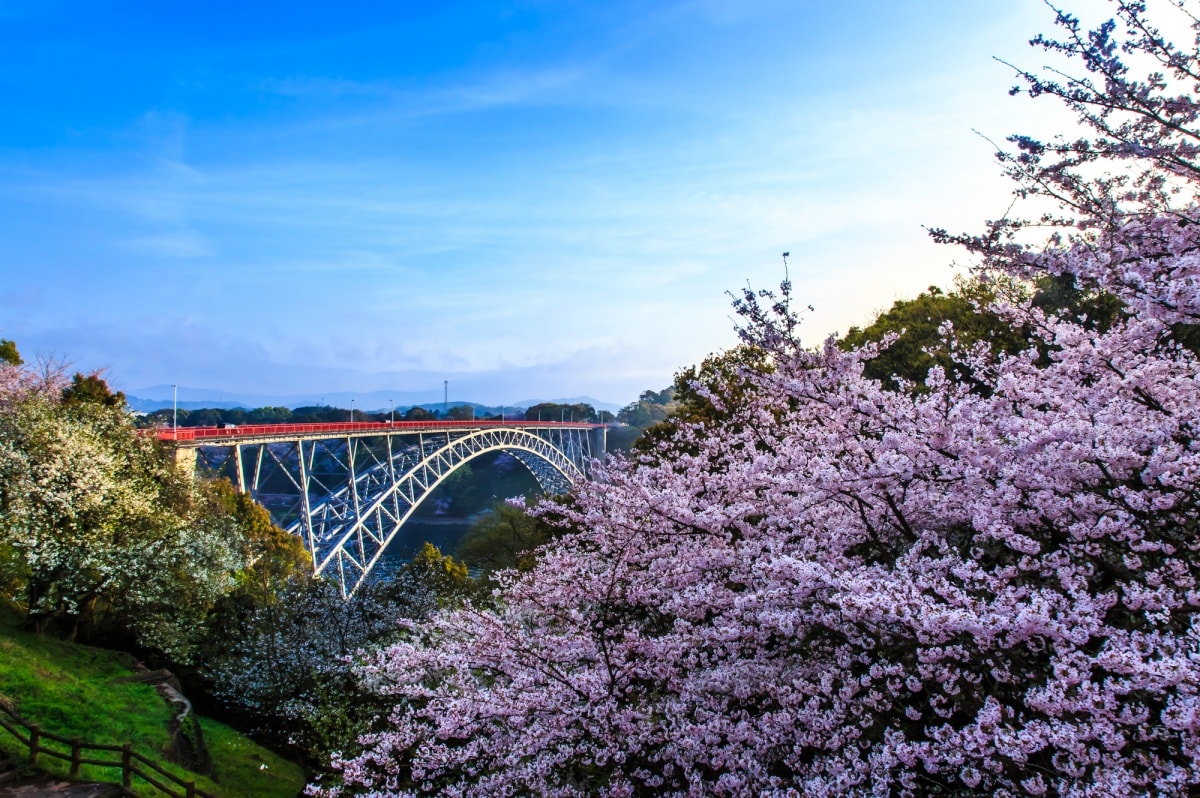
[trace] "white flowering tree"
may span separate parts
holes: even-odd
[[[65,380],[47,379],[44,373],[9,364],[6,386],[0,400],[0,547],[6,580],[34,630],[52,629],[67,636],[116,629],[133,635],[139,643],[180,659],[187,659],[197,631],[215,601],[233,587],[236,574],[246,566],[247,551],[236,517],[202,511],[191,475],[178,471],[152,438],[137,434],[123,408],[98,401],[75,401]]]
[[[376,658],[365,674],[395,705],[384,727],[363,739],[365,752],[338,762],[348,793],[411,795],[1186,795],[1200,784],[1200,443],[1200,364],[1187,343],[1200,319],[1200,210],[1197,205],[1197,53],[1175,49],[1151,28],[1142,3],[1117,0],[1117,22],[1088,33],[1064,13],[1062,41],[1038,40],[1082,69],[1079,78],[1024,76],[1033,94],[1061,96],[1095,137],[1047,145],[1022,137],[1007,160],[1022,193],[1055,200],[1050,244],[1030,245],[1028,224],[1002,219],[983,236],[954,238],[980,254],[984,276],[1069,277],[1082,291],[1108,291],[1125,309],[1102,331],[1074,314],[1052,315],[1022,300],[990,309],[1025,328],[1029,347],[1010,356],[982,346],[950,353],[973,377],[967,386],[934,367],[923,391],[888,391],[861,373],[879,347],[804,349],[798,342],[786,284],[780,296],[746,294],[738,302],[746,342],[766,355],[772,367],[743,370],[733,403],[718,388],[708,396],[722,418],[678,426],[662,457],[610,463],[597,481],[578,488],[572,509],[554,508],[574,531],[540,549],[537,568],[503,577],[495,608],[443,612]],[[1134,79],[1125,65],[1149,59],[1150,77]]]
[[[387,701],[365,687],[355,666],[366,654],[396,640],[399,617],[422,622],[441,606],[456,603],[477,589],[464,567],[428,543],[388,581],[370,581],[347,600],[334,582],[299,575],[277,588],[270,600],[260,601],[235,621],[223,623],[219,650],[204,669],[215,684],[214,693],[264,736],[290,748],[320,770],[327,765],[331,753],[354,746],[357,735],[368,728],[371,720],[386,709]]]

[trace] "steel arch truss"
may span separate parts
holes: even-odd
[[[198,449],[198,463],[212,472],[226,475],[270,511],[274,522],[301,538],[313,558],[315,574],[337,579],[344,596],[352,595],[368,577],[383,553],[424,499],[459,466],[487,452],[504,451],[523,463],[547,494],[564,492],[576,481],[585,477],[591,459],[604,453],[593,451],[589,429],[498,427],[337,438],[300,438],[290,441],[246,442],[224,447],[202,446]]]

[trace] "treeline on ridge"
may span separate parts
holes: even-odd
[[[140,417],[139,424],[146,427],[169,426],[177,422],[180,427],[217,427],[227,425],[305,423],[384,422],[393,419],[397,421],[470,420],[489,420],[512,419],[609,423],[616,418],[613,414],[584,403],[560,404],[547,402],[524,408],[503,408],[472,404],[459,404],[443,409],[435,405],[414,406],[389,410],[353,410],[325,405],[292,408],[277,406],[254,408],[227,408],[175,409],[171,407],[157,409]]]

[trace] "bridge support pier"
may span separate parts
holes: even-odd
[[[607,427],[603,426],[599,426],[590,430],[588,434],[590,439],[591,457],[597,460],[603,460],[606,452]]]
[[[197,450],[194,448],[175,448],[173,452],[173,458],[175,466],[181,470],[189,474],[195,473],[197,462]]]

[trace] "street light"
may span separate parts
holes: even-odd
[[[173,403],[174,407],[173,414],[173,431],[174,429],[173,437],[177,437],[177,429],[178,425],[177,420],[178,403],[177,396],[177,384],[173,384]]]
[[[350,401],[350,423],[352,424],[354,421],[353,417],[354,409],[354,401],[352,398]]]
[[[394,425],[394,400],[389,399],[390,407],[390,420]]]

